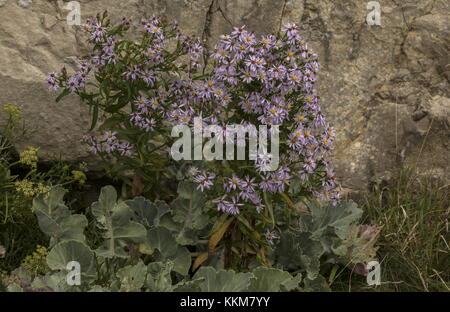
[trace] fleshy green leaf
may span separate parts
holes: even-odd
[[[173,290],[172,281],[170,272],[172,272],[173,264],[170,260],[166,262],[153,262],[148,265],[148,273],[145,285],[150,291],[159,292],[168,292]]]
[[[148,240],[151,247],[158,249],[161,255],[161,261],[168,260],[173,261],[173,270],[183,275],[187,275],[188,272],[191,265],[191,257],[190,253],[187,248],[179,246],[178,245],[169,230],[159,227],[148,232]]]
[[[252,271],[252,272],[255,277],[251,281],[248,291],[253,292],[277,292],[285,290],[290,290],[295,289],[298,285],[301,279],[301,274],[299,281],[299,277],[294,277],[288,272],[273,268],[259,267]]]
[[[194,245],[197,243],[198,239],[196,232],[205,228],[208,223],[208,217],[203,213],[203,209],[205,201],[205,197],[204,194],[196,189],[195,184],[187,182],[180,182],[178,189],[179,196],[173,201],[171,205],[173,217],[173,222],[167,219],[162,222],[163,226],[167,227],[172,226],[172,230],[176,231],[177,233],[176,239],[179,244],[184,245]]]
[[[153,203],[147,200],[143,197],[137,197],[132,200],[125,201],[125,203],[131,208],[134,213],[133,216],[133,220],[142,224],[148,228],[159,225],[159,221],[161,217],[169,211],[169,207],[165,202],[161,201],[157,201]]]
[[[310,280],[312,279],[306,278],[304,281],[304,289],[302,289],[306,292],[330,292],[331,290],[326,280],[323,276],[319,275],[314,279]]]
[[[321,206],[316,203],[311,202],[307,205],[313,216],[303,216],[301,220],[300,228],[305,230],[311,232],[314,239],[318,239],[325,234],[330,227],[340,239],[345,239],[349,233],[352,225],[361,218],[362,210],[357,207],[356,203],[352,202],[342,202],[335,206],[329,205],[325,206]]]
[[[72,215],[68,207],[64,203],[63,198],[66,192],[66,190],[58,186],[53,188],[46,194],[41,194],[33,200],[33,209],[36,213],[41,230],[52,238],[51,245],[64,240],[73,240],[84,241],[85,239],[83,232],[88,223],[85,216],[76,214]]]
[[[283,265],[284,268],[288,270],[295,270],[304,269],[312,280],[318,275],[320,267],[320,258],[325,252],[321,243],[315,240],[311,239],[311,235],[308,233],[304,233],[289,231],[281,234],[280,241],[276,249],[276,254],[278,262]]]
[[[75,261],[79,263],[81,272],[80,273],[85,275],[92,276],[96,275],[95,263],[94,254],[88,246],[81,242],[77,241],[64,241],[57,244],[49,253],[47,257],[47,263],[49,267],[53,270],[60,270],[64,272],[68,272],[67,266],[69,262]]]
[[[131,265],[124,267],[118,271],[116,275],[119,279],[121,283],[120,291],[133,292],[140,291],[144,284],[146,278],[147,272],[147,268],[141,260],[135,265]]]
[[[124,203],[116,203],[117,195],[115,189],[111,186],[103,187],[98,202],[93,203],[91,208],[93,213],[100,225],[105,231],[102,236],[105,238],[104,244],[95,252],[99,255],[107,258],[120,257],[127,257],[127,252],[122,248],[132,243],[141,243],[146,240],[147,232],[143,225],[132,221],[133,213],[129,206]]]
[[[227,271],[223,270],[217,271],[211,267],[201,267],[194,276],[195,279],[200,278],[204,278],[204,281],[200,285],[201,290],[204,292],[241,292],[247,290],[254,275],[250,273],[237,273],[231,270]]]

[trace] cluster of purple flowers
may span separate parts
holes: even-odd
[[[335,134],[333,128],[328,125],[320,107],[320,101],[315,84],[319,67],[317,55],[311,52],[300,34],[298,27],[294,24],[288,24],[283,27],[284,35],[280,38],[273,35],[264,36],[260,39],[243,27],[237,28],[229,35],[223,35],[211,55],[215,62],[214,70],[211,78],[189,86],[191,91],[189,95],[194,103],[201,103],[202,113],[209,107],[207,122],[223,126],[228,123],[230,114],[238,122],[244,124],[256,119],[261,125],[276,125],[280,127],[281,143],[281,167],[275,172],[265,173],[262,169],[270,159],[270,154],[258,155],[255,165],[255,172],[251,174],[252,188],[251,196],[239,187],[244,179],[235,176],[225,178],[224,196],[216,200],[219,210],[234,213],[239,211],[228,198],[232,198],[244,205],[245,201],[251,201],[260,210],[260,193],[267,192],[274,193],[285,192],[293,178],[298,178],[312,194],[330,199],[335,203],[339,200],[339,187],[336,182],[335,175],[327,160],[331,152]],[[320,184],[313,186],[313,181],[316,176],[320,177]]]
[[[239,214],[241,208],[245,203],[249,203],[255,207],[258,213],[264,210],[265,206],[262,204],[262,200],[257,191],[258,185],[255,181],[255,178],[251,178],[247,176],[243,179],[238,178],[235,174],[232,177],[226,178],[223,187],[226,192],[223,196],[212,201],[217,207],[218,211],[225,212],[232,214]],[[216,174],[200,170],[193,166],[189,171],[193,181],[197,183],[198,185],[197,189],[203,191],[210,188],[214,185]]]
[[[320,99],[315,84],[320,67],[317,55],[311,52],[295,24],[284,25],[282,36],[268,35],[258,38],[244,27],[236,28],[230,34],[224,35],[211,53],[214,62],[212,73],[195,77],[204,49],[198,38],[181,34],[176,23],[153,17],[143,22],[143,38],[141,43],[129,42],[123,45],[117,34],[130,28],[130,21],[123,19],[116,28],[110,28],[109,22],[91,21],[81,27],[89,36],[88,41],[93,51],[91,55],[78,61],[78,72],[69,77],[64,69],[61,73],[50,73],[48,80],[49,88],[53,90],[63,87],[71,92],[84,93],[86,85],[93,72],[105,79],[115,79],[115,84],[139,86],[140,90],[130,101],[131,111],[121,111],[127,117],[122,126],[129,125],[146,133],[157,131],[166,126],[181,124],[192,126],[198,132],[193,117],[202,116],[203,126],[215,125],[223,129],[229,124],[278,126],[280,130],[280,167],[271,173],[263,170],[272,156],[268,153],[258,154],[253,165],[241,172],[235,168],[233,173],[224,175],[203,170],[192,168],[191,177],[201,191],[211,191],[217,182],[222,190],[214,201],[219,211],[237,214],[248,208],[260,212],[264,210],[263,193],[276,194],[286,192],[294,179],[298,179],[310,193],[336,202],[339,198],[339,188],[333,170],[328,161],[335,135],[333,128],[328,125],[320,107]],[[82,139],[94,153],[113,153],[117,156],[132,156],[136,147],[121,139],[120,130],[106,132],[99,136],[87,135]],[[174,62],[178,57],[188,55],[188,63],[180,66]],[[174,38],[177,42],[175,51],[169,53],[170,42]],[[234,143],[242,145],[249,140],[245,139]],[[224,140],[228,141],[232,136],[225,135]],[[178,73],[181,75],[167,75],[167,73]],[[124,46],[129,49],[123,54]]]
[[[115,152],[122,156],[130,156],[134,154],[134,149],[132,145],[128,142],[117,138],[117,133],[113,131],[106,131],[103,135],[95,136],[90,134],[86,134],[82,137],[81,141],[89,146],[90,151],[94,154],[101,153],[111,154]]]
[[[132,125],[146,132],[151,132],[167,121],[188,123],[195,112],[190,106],[189,99],[189,94],[184,93],[184,98],[179,97],[181,89],[188,90],[190,83],[190,79],[175,81],[165,81],[168,72],[174,72],[181,70],[174,64],[174,60],[183,55],[189,55],[189,74],[193,73],[199,66],[199,60],[203,53],[203,48],[197,38],[181,34],[176,23],[155,17],[150,18],[142,22],[143,37],[141,43],[129,43],[130,47],[127,53],[123,53],[123,42],[119,37],[130,28],[131,21],[123,19],[115,26],[111,26],[109,21],[98,17],[94,20],[88,20],[86,24],[82,25],[82,29],[88,36],[87,42],[91,48],[91,55],[77,59],[77,71],[70,77],[64,67],[60,73],[50,73],[47,80],[49,89],[55,91],[62,87],[66,90],[83,96],[90,95],[86,87],[89,79],[101,77],[105,79],[115,79],[114,84],[120,85],[144,82],[146,86],[130,103],[133,109],[128,119]],[[117,152],[122,156],[131,156],[134,150],[130,143],[116,138],[121,135],[115,132],[113,138],[104,139],[114,132],[110,131],[100,136],[86,135],[82,141],[88,144],[90,149],[94,153],[112,153]],[[176,51],[170,52],[167,48],[171,39],[178,40]],[[112,76],[119,72],[119,76]]]

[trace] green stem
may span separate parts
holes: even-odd
[[[266,192],[264,192],[264,195],[263,195],[265,203],[269,212],[273,228],[275,228],[275,219],[273,211],[273,208],[271,202],[269,200]]]

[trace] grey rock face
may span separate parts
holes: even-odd
[[[319,55],[322,66],[319,82],[319,93],[328,118],[337,130],[335,165],[345,187],[355,190],[364,190],[369,183],[392,177],[396,170],[406,165],[417,167],[420,173],[441,178],[448,181],[450,102],[449,78],[450,4],[447,0],[429,0],[381,1],[381,26],[369,26],[366,22],[368,1],[354,0],[329,1],[325,0],[157,0],[89,1],[80,1],[83,20],[107,8],[113,18],[129,17],[135,21],[154,15],[164,15],[177,20],[184,31],[202,37],[209,48],[213,47],[219,35],[230,31],[233,26],[245,25],[258,34],[278,31],[281,25],[289,21],[302,25],[304,38]],[[23,105],[27,125],[35,130],[26,142],[21,142],[16,148],[21,149],[28,145],[40,146],[43,158],[77,160],[90,157],[83,146],[78,143],[81,135],[89,126],[88,108],[74,96],[56,104],[55,95],[47,91],[45,81],[48,72],[60,69],[62,65],[73,66],[70,60],[87,52],[81,32],[65,22],[68,11],[63,9],[64,1],[36,1],[26,10],[13,2],[0,1],[0,104],[11,103]]]
[[[23,8],[30,8],[32,5],[33,1],[31,0],[18,0],[18,5]]]

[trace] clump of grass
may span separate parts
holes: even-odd
[[[362,291],[366,290],[385,291],[450,291],[450,242],[449,227],[450,207],[449,186],[427,178],[420,178],[411,170],[403,170],[393,183],[385,187],[377,186],[363,205],[365,216],[365,223],[377,224],[383,227],[378,243],[380,247],[378,253],[379,260],[381,264],[381,286],[369,287],[365,283],[365,278],[353,276],[341,276],[340,281],[335,286],[341,290]]]

